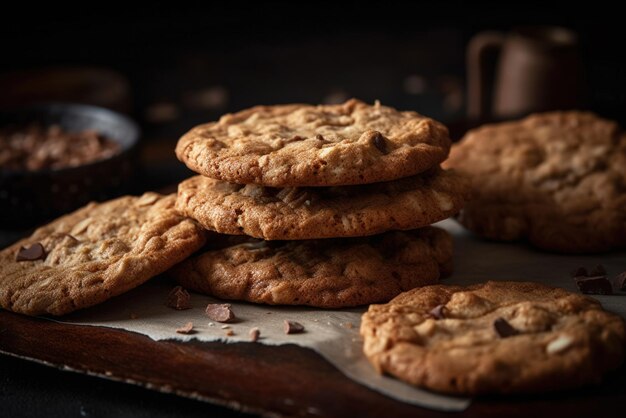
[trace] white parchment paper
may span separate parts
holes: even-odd
[[[254,327],[260,328],[261,338],[257,343],[270,345],[293,344],[313,349],[324,357],[348,377],[374,390],[401,401],[428,408],[447,411],[459,411],[469,407],[470,399],[445,396],[414,388],[392,378],[377,374],[361,352],[362,342],[359,335],[360,316],[366,309],[324,310],[296,307],[277,307],[230,302],[238,320],[226,329],[222,328],[223,324],[211,322],[203,312],[207,304],[221,301],[202,295],[192,294],[192,310],[176,311],[166,307],[164,301],[172,286],[170,282],[155,280],[101,305],[64,318],[64,322],[93,326],[102,326],[123,329],[143,334],[155,340],[166,339],[237,342],[249,342],[249,330]],[[448,220],[437,224],[453,234],[455,247],[455,272],[450,278],[444,279],[443,283],[464,285],[490,280],[532,280],[576,291],[576,287],[569,275],[570,271],[580,266],[591,268],[598,264],[604,265],[611,277],[626,269],[626,253],[595,256],[566,256],[543,253],[520,244],[506,244],[482,241],[472,236],[453,221]],[[597,296],[605,308],[626,317],[626,296]],[[302,334],[285,335],[283,329],[283,320],[297,321],[305,326],[306,332]],[[189,335],[176,334],[175,330],[189,321],[193,322],[196,333]],[[229,330],[235,333],[231,336],[226,336]]]

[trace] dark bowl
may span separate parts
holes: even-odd
[[[131,188],[135,166],[134,162],[140,131],[136,123],[127,117],[113,111],[99,107],[77,104],[49,103],[16,110],[0,112],[0,126],[38,123],[45,127],[55,124],[69,132],[93,130],[121,145],[121,151],[112,157],[73,167],[32,171],[20,171],[0,172],[0,228],[5,229],[25,228],[73,210],[93,200],[103,200],[128,192]]]

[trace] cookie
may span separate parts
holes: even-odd
[[[175,195],[164,196],[153,193],[147,193],[140,197],[124,197],[98,204],[93,203],[36,230],[31,236],[16,243],[0,252],[0,306],[12,311],[30,315],[48,314],[61,315],[102,302],[112,297],[128,291],[186,258],[201,247],[205,241],[204,230],[194,221],[179,215],[174,211]]]
[[[208,177],[240,184],[257,184],[275,187],[351,185],[386,181],[417,174],[437,165],[447,157],[450,145],[447,127],[415,112],[402,112],[379,104],[371,105],[352,99],[343,104],[315,106],[300,104],[255,107],[233,114],[224,115],[219,121],[197,126],[181,138],[176,147],[176,156],[191,169]]]
[[[479,394],[539,392],[578,387],[588,383],[598,383],[605,372],[619,367],[623,360],[626,334],[624,322],[619,316],[606,312],[596,300],[561,289],[528,282],[488,282],[468,287],[434,285],[412,290],[401,294],[385,305],[372,305],[362,318],[361,333],[364,339],[364,353],[377,369],[419,387],[451,394],[475,395]]]
[[[243,234],[266,240],[294,240],[372,235],[390,230],[407,230],[426,226],[455,214],[462,206],[467,190],[463,181],[454,173],[436,170],[426,175],[416,176],[388,182],[357,186],[346,186],[322,188],[271,188],[255,185],[240,185],[198,176],[188,179],[179,185],[176,207],[180,212],[195,219],[207,229],[226,234],[239,235]]]
[[[520,121],[488,125],[469,132],[458,145],[454,146],[446,166],[454,168],[471,178],[474,188],[473,198],[466,206],[460,217],[461,223],[479,235],[490,239],[508,241],[525,240],[542,249],[566,253],[601,252],[626,246],[626,136],[619,131],[617,124],[586,112],[555,112],[533,115]]]
[[[276,305],[305,305],[326,308],[340,308],[387,301],[403,291],[419,286],[436,283],[441,275],[450,273],[452,260],[452,239],[446,231],[431,226],[418,230],[403,232],[397,231],[369,237],[298,241],[259,241],[241,244],[220,250],[210,251],[185,261],[170,271],[180,284],[189,289],[221,298]]]

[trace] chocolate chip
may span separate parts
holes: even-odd
[[[597,265],[594,269],[589,272],[588,277],[605,276],[607,275],[606,269],[601,265]]]
[[[260,332],[259,328],[253,327],[255,328],[250,329],[249,333],[250,341],[254,342],[258,341],[258,340],[260,336]]]
[[[575,281],[581,293],[586,294],[591,294],[608,295],[612,294],[612,288],[611,283],[607,280],[606,276],[597,276],[593,277],[576,277]]]
[[[493,325],[497,333],[501,338],[505,338],[517,335],[519,331],[512,327],[509,322],[504,319],[500,317],[495,320]]]
[[[304,332],[304,326],[298,322],[285,320],[284,323],[284,330],[285,334],[295,334]]]
[[[231,304],[208,304],[205,311],[207,316],[212,320],[218,322],[223,322],[221,323],[229,322],[235,319],[235,315],[231,308]]]
[[[315,139],[321,141],[325,141],[325,139],[321,134],[317,134],[315,137]]]
[[[187,322],[184,326],[177,329],[176,330],[177,333],[184,334],[190,334],[194,332],[193,329],[193,323],[191,322]]]
[[[24,247],[20,247],[16,255],[16,261],[20,262],[22,261],[26,261],[45,260],[47,254],[42,244],[38,243],[34,243],[28,248]]]
[[[588,275],[586,268],[582,267],[578,267],[577,269],[571,272],[571,277],[575,278],[578,277],[587,277]]]
[[[388,150],[387,149],[387,145],[386,141],[384,137],[380,132],[376,132],[372,138],[373,143],[376,148],[383,154],[387,154]]]
[[[187,290],[180,286],[177,286],[172,289],[168,295],[166,302],[166,306],[178,310],[185,310],[191,308],[190,299],[190,295]]]
[[[445,318],[443,311],[445,306],[443,304],[439,304],[441,305],[438,305],[429,312],[429,313],[433,318],[437,319],[441,319]]]
[[[615,277],[614,282],[615,288],[620,291],[626,291],[626,271],[619,274],[619,275]]]

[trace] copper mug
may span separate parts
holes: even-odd
[[[531,112],[581,107],[583,97],[582,84],[583,72],[576,33],[562,27],[525,27],[506,34],[498,32],[481,32],[470,40],[467,53],[468,89],[468,116],[473,119],[502,119],[520,116]]]

